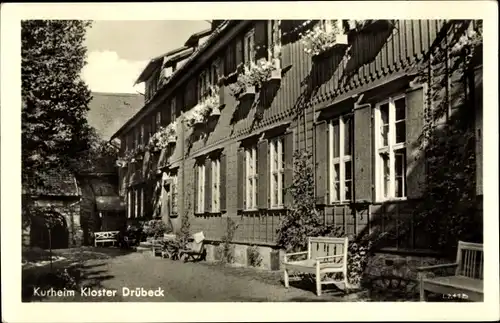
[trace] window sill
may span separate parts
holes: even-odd
[[[399,198],[392,198],[376,200],[374,203],[375,204],[392,203],[403,202],[408,200],[408,198],[406,197],[403,197]]]

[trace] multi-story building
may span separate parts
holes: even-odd
[[[308,20],[264,20],[242,21],[215,21],[208,37],[202,45],[192,36],[185,47],[152,60],[137,81],[146,83],[146,105],[112,136],[121,140],[121,152],[128,162],[120,170],[121,192],[127,198],[127,218],[148,218],[158,214],[178,231],[183,214],[189,217],[192,231],[203,231],[209,241],[218,242],[224,234],[227,216],[238,224],[234,239],[237,260],[246,258],[242,252],[249,245],[259,245],[265,263],[269,263],[270,251],[276,247],[276,230],[292,201],[285,189],[293,183],[293,151],[305,148],[313,152],[316,203],[325,223],[339,225],[350,235],[356,236],[393,229],[394,221],[410,215],[415,201],[423,198],[429,165],[420,144],[427,125],[448,119],[460,102],[449,100],[452,93],[475,95],[476,111],[481,111],[481,83],[475,82],[466,86],[453,75],[444,79],[434,75],[442,64],[446,71],[452,71],[450,53],[457,38],[477,27],[477,22],[459,22],[439,20],[362,21]],[[412,229],[386,246],[393,250],[426,249],[425,233]],[[148,150],[144,148],[160,127],[166,127],[164,144]],[[431,108],[441,106],[444,99],[449,108],[442,119],[429,120]],[[476,160],[480,155],[481,113],[476,113]],[[482,195],[480,163],[477,173],[478,195]],[[476,63],[477,79],[481,78],[481,63]],[[438,55],[446,47],[446,59]],[[324,47],[313,45],[319,38]]]

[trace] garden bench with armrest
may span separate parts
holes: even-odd
[[[344,288],[346,291],[348,287],[347,274],[347,264],[348,238],[312,237],[308,237],[308,250],[303,252],[289,253],[285,254],[282,264],[284,269],[284,281],[285,287],[289,288],[289,271],[295,271],[305,273],[314,274],[316,282],[316,292],[319,297],[321,294],[322,285],[338,283],[337,281],[322,281],[320,276],[330,273],[343,273],[343,278]],[[291,260],[290,257],[295,257],[300,255],[306,256],[306,260]]]
[[[484,265],[483,254],[483,246],[482,244],[459,241],[457,251],[456,262],[452,263],[421,267],[417,268],[419,274],[420,290],[420,301],[426,301],[428,292],[436,293],[446,295],[447,299],[455,297],[472,301],[483,301],[484,296],[483,289],[483,269]],[[426,277],[426,272],[430,272],[442,269],[448,269],[455,268],[455,273],[451,275],[438,276],[432,278]]]
[[[188,242],[187,247],[188,248],[182,249],[179,252],[179,258],[186,256],[184,260],[187,261],[190,259],[195,260],[203,260],[203,259],[205,255],[204,242],[205,238],[202,231],[197,233],[192,236],[192,241]]]

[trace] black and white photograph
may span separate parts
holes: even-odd
[[[2,268],[8,261],[15,272],[17,293],[1,290],[22,307],[30,304],[133,303],[185,303],[183,312],[196,312],[197,303],[277,303],[288,303],[282,320],[304,317],[321,310],[332,321],[336,303],[434,306],[434,311],[450,304],[496,305],[496,311],[481,310],[475,315],[498,319],[498,248],[498,223],[498,175],[498,119],[497,62],[486,61],[486,53],[498,54],[498,43],[483,46],[483,40],[498,28],[498,15],[486,15],[495,3],[456,18],[431,14],[433,5],[429,0],[427,17],[360,17],[345,10],[335,18],[335,3],[314,3],[315,14],[299,13],[287,18],[266,10],[266,3],[239,5],[254,10],[255,17],[222,19],[215,11],[226,3],[207,3],[205,15],[170,10],[167,18],[147,17],[159,4],[147,4],[136,14],[124,4],[107,4],[107,15],[95,13],[101,6],[93,3],[94,13],[78,14],[76,4],[67,4],[67,17],[55,11],[54,17],[36,16],[18,20],[10,33],[17,33],[15,67],[10,67],[2,49],[2,231],[2,253],[11,252],[9,258],[2,256]],[[311,302],[327,303],[325,309],[310,307],[295,318],[293,309]],[[15,69],[18,80],[7,88],[5,71]],[[174,307],[158,308],[160,320],[169,320]],[[187,317],[204,321],[203,313],[186,313]],[[2,23],[2,45],[11,40]],[[232,315],[217,307],[218,320]],[[271,8],[287,9],[286,3],[269,3]],[[442,5],[446,8],[460,7],[460,1]],[[190,321],[179,312],[175,319]],[[9,101],[15,91],[20,97]]]

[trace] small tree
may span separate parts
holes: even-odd
[[[293,196],[293,203],[291,208],[281,222],[277,231],[278,235],[278,244],[288,251],[299,251],[304,250],[307,246],[307,237],[315,236],[336,235],[341,234],[340,230],[331,225],[325,225],[321,219],[316,209],[316,203],[314,195],[314,175],[312,165],[312,154],[306,150],[297,150],[294,154],[294,175],[292,185],[285,189]]]

